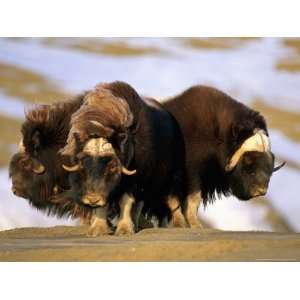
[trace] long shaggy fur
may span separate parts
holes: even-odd
[[[11,161],[10,168],[10,174],[12,178],[21,175],[23,178],[23,183],[29,190],[30,196],[28,200],[32,206],[44,211],[48,214],[63,217],[88,217],[91,213],[91,209],[80,205],[74,202],[68,197],[62,197],[57,195],[53,198],[55,188],[59,194],[68,189],[69,189],[68,174],[61,167],[61,160],[58,154],[58,150],[65,145],[70,128],[71,115],[82,105],[86,92],[66,102],[61,102],[50,105],[39,105],[26,113],[26,119],[22,126],[23,143],[25,148],[25,153],[19,153],[15,154]],[[35,174],[31,171],[25,170],[23,166],[25,161],[30,161],[31,158],[37,159],[46,169],[45,173],[39,175]]]
[[[132,178],[125,177],[122,183],[125,189],[132,191],[136,199],[145,201],[143,213],[150,215],[155,215],[161,220],[165,215],[171,213],[166,206],[166,200],[168,196],[175,196],[181,203],[185,196],[185,178],[184,167],[185,155],[183,138],[179,127],[176,120],[163,108],[161,104],[153,99],[147,98],[142,99],[136,91],[129,85],[123,82],[115,82],[96,86],[99,89],[108,89],[114,96],[126,100],[133,115],[133,123],[131,128],[134,144],[134,158],[131,162],[130,169],[137,169],[137,175]]]
[[[96,85],[95,91],[85,96],[85,103],[72,118],[72,126],[71,133],[76,132],[79,137],[80,143],[88,137],[96,135],[108,138],[116,150],[117,155],[122,164],[132,170],[138,170],[134,176],[122,176],[120,184],[114,190],[109,198],[110,203],[115,202],[125,193],[132,194],[137,201],[144,201],[144,214],[155,215],[161,220],[168,210],[166,203],[167,197],[172,195],[182,201],[184,192],[184,148],[182,135],[178,125],[173,116],[164,109],[159,103],[152,99],[142,99],[136,91],[129,85],[123,82],[115,82]],[[71,142],[71,147],[65,147],[62,154],[72,154],[73,149],[79,149]],[[126,144],[123,148],[118,145],[117,137],[121,135],[122,137],[126,136]],[[90,120],[95,120],[104,127],[92,128]],[[75,194],[82,194],[78,190]]]
[[[88,139],[95,135],[106,138],[110,138],[120,132],[125,133],[132,124],[133,118],[128,105],[125,100],[113,96],[109,91],[104,89],[100,90],[93,90],[85,95],[84,102],[80,109],[73,114],[70,123],[71,129],[68,136],[66,146],[60,151],[62,155],[69,155],[73,156],[76,149],[76,138],[80,144],[84,144]]]
[[[229,183],[229,176],[225,171],[225,167],[232,155],[248,137],[252,136],[254,128],[259,128],[267,132],[266,123],[264,119],[258,112],[251,109],[222,92],[214,88],[203,86],[193,86],[179,95],[169,99],[163,103],[163,107],[171,113],[177,120],[185,140],[186,162],[188,191],[190,194],[201,190],[203,200],[204,204],[211,202],[217,197],[231,194]]]

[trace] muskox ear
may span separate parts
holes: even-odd
[[[124,133],[119,133],[117,136],[117,140],[118,148],[120,149],[122,157],[123,157],[123,163],[125,166],[129,165],[134,155],[134,148],[133,139],[132,135],[128,132],[122,132]]]

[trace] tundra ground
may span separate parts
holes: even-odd
[[[223,231],[208,229],[199,230],[185,229],[150,229],[144,230],[132,236],[105,236],[94,238],[85,237],[86,227],[72,227],[60,226],[51,228],[27,228],[17,229],[0,232],[0,261],[300,261],[300,234],[294,233],[240,232]]]

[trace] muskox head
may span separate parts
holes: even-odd
[[[63,168],[70,173],[69,178],[71,189],[72,198],[89,206],[105,206],[108,198],[111,193],[116,187],[120,181],[122,174],[129,175],[135,174],[135,170],[130,171],[123,165],[112,144],[105,138],[99,137],[101,138],[92,138],[88,140],[80,151],[76,154],[75,159],[72,159],[74,163],[70,165],[62,164]],[[78,144],[78,138],[75,138],[77,146]]]
[[[26,152],[22,140],[19,145],[19,151],[11,157],[9,168],[9,174],[12,181],[12,191],[15,195],[29,200],[36,208],[43,208],[47,206],[50,197],[61,191],[61,186],[67,187],[59,181],[57,174],[57,167],[61,169],[61,164],[57,164],[57,155],[55,151],[47,151],[40,157],[35,157]],[[47,161],[42,162],[40,161],[46,160],[42,157],[47,157]],[[68,180],[63,180],[67,186]],[[66,173],[63,169],[61,173]]]
[[[284,163],[274,169],[274,156],[271,150],[271,146],[269,138],[263,130],[255,130],[253,135],[244,141],[231,157],[226,165],[225,169],[229,176],[229,182],[231,191],[235,196],[241,200],[248,200],[254,197],[266,195],[270,179],[273,173],[282,167]]]
[[[86,95],[84,104],[77,112],[72,115],[71,124],[71,128],[67,142],[65,146],[60,152],[65,162],[63,168],[70,173],[69,177],[72,197],[78,201],[90,206],[101,206],[105,205],[108,197],[114,191],[121,179],[122,174],[133,175],[136,171],[129,171],[127,168],[132,161],[134,154],[134,131],[136,127],[133,119],[133,115],[126,101],[122,98],[115,97],[107,88],[97,88]]]
[[[19,152],[15,154],[12,158],[10,162],[9,169],[9,174],[12,180],[12,190],[14,194],[20,197],[27,199],[35,200],[35,198],[37,202],[42,202],[41,189],[46,193],[45,189],[42,189],[41,186],[44,186],[44,180],[45,168],[37,159],[32,157],[27,153],[25,151],[25,147],[21,141],[19,147]],[[42,205],[41,203],[37,205],[39,206]]]

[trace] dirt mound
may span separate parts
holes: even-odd
[[[51,228],[24,228],[0,232],[0,261],[300,261],[300,234],[256,232],[228,232],[209,229],[198,230],[184,229],[150,229],[144,230],[132,236],[106,236],[95,238],[85,237],[86,227],[67,227],[61,226]]]

